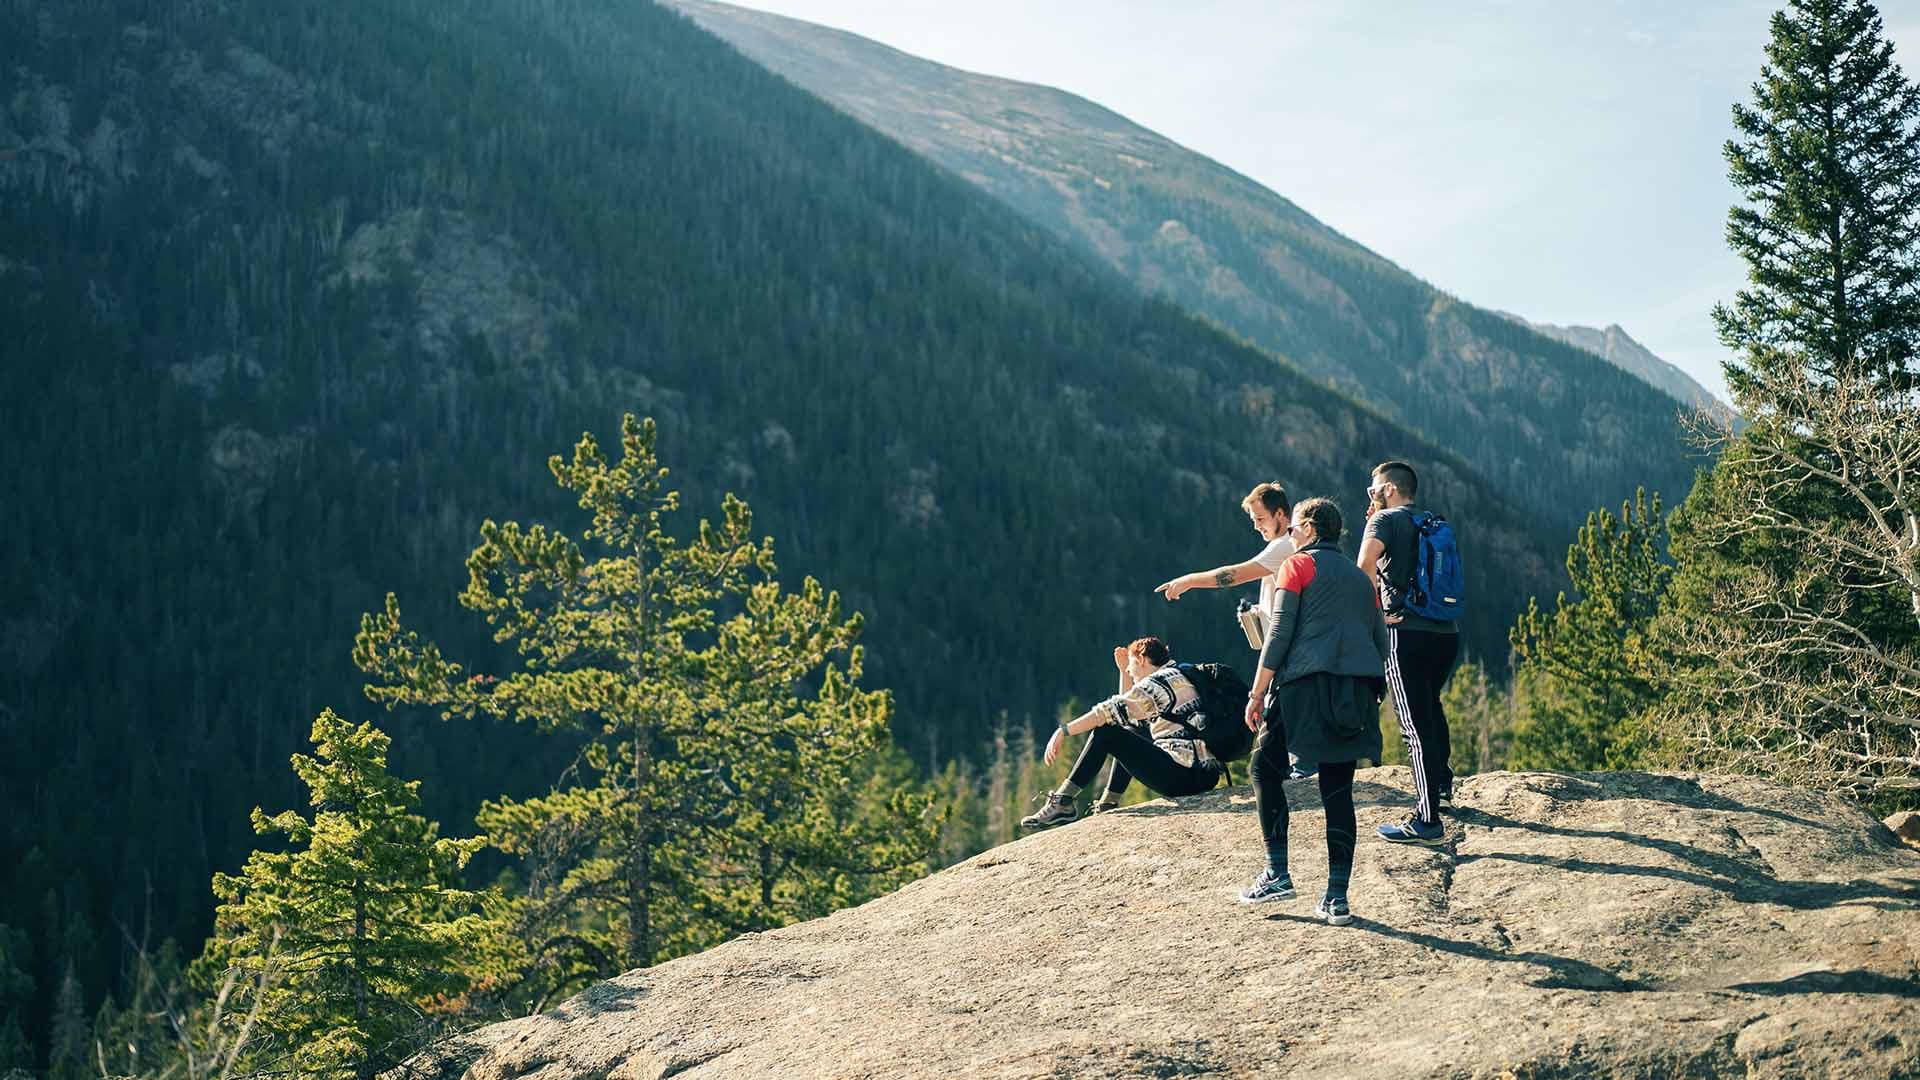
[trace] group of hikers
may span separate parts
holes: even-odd
[[[1406,821],[1378,828],[1386,842],[1437,846],[1445,840],[1438,812],[1451,804],[1450,740],[1440,695],[1459,652],[1456,624],[1463,606],[1460,554],[1445,519],[1416,507],[1417,475],[1406,462],[1388,460],[1370,473],[1368,513],[1356,563],[1342,554],[1343,516],[1331,499],[1313,498],[1293,506],[1279,482],[1259,483],[1240,503],[1266,545],[1252,560],[1175,577],[1155,589],[1172,602],[1193,588],[1228,588],[1259,581],[1259,605],[1240,604],[1240,621],[1259,657],[1251,687],[1224,664],[1176,662],[1163,640],[1148,636],[1114,649],[1120,692],[1061,724],[1045,744],[1044,759],[1051,766],[1071,736],[1088,735],[1068,776],[1021,825],[1034,830],[1076,821],[1079,796],[1110,761],[1105,787],[1090,812],[1112,810],[1135,778],[1163,796],[1185,796],[1213,789],[1226,775],[1227,763],[1249,755],[1266,864],[1239,898],[1251,905],[1295,896],[1287,864],[1288,808],[1283,782],[1316,775],[1325,812],[1329,881],[1315,915],[1336,926],[1352,922],[1347,892],[1358,837],[1352,785],[1358,761],[1381,759],[1380,702],[1391,694],[1414,777],[1414,805]]]

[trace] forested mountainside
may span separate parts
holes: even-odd
[[[0,917],[26,944],[0,947],[35,979],[27,1027],[44,1029],[54,989],[69,970],[96,1002],[131,938],[198,940],[212,905],[207,882],[252,847],[247,810],[289,806],[300,790],[286,765],[322,706],[374,719],[348,655],[358,615],[397,591],[414,627],[471,657],[487,647],[483,624],[453,604],[482,518],[573,522],[544,464],[588,429],[612,433],[624,408],[660,419],[663,455],[692,506],[710,511],[729,488],[751,501],[789,576],[817,575],[869,616],[869,682],[897,691],[897,737],[923,763],[975,751],[996,715],[1043,724],[1062,701],[1107,690],[1111,643],[1155,631],[1189,656],[1244,657],[1228,595],[1202,592],[1169,607],[1149,591],[1169,574],[1249,555],[1258,545],[1236,503],[1252,481],[1275,477],[1358,512],[1369,465],[1391,455],[1420,461],[1431,501],[1456,517],[1477,570],[1471,648],[1496,660],[1525,597],[1556,588],[1565,536],[1515,509],[1449,452],[1121,281],[991,199],[761,69],[680,17],[648,3],[217,0],[0,0],[0,418],[8,465],[0,476]],[[426,811],[458,834],[482,797],[543,791],[561,767],[522,732],[391,715],[396,770],[425,779]]]
[[[1643,484],[1678,498],[1691,486],[1693,465],[1670,388],[1658,390],[1589,352],[1449,296],[1320,222],[1286,198],[1095,103],[1055,89],[969,73],[915,57],[845,32],[707,0],[668,0],[749,56],[1001,199],[1154,294],[1167,296],[1457,451],[1495,485],[1580,493],[1576,498],[1555,497],[1537,509],[1571,530],[1592,506],[1616,504]],[[1249,137],[1286,138],[1279,130]]]

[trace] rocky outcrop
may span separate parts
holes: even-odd
[[[1920,811],[1903,811],[1890,816],[1883,823],[1899,838],[1910,845],[1920,849]]]
[[[1664,774],[1494,774],[1466,779],[1444,849],[1400,848],[1363,840],[1352,889],[1355,923],[1334,929],[1311,918],[1325,869],[1317,797],[1311,785],[1294,785],[1293,868],[1302,898],[1254,908],[1237,905],[1234,892],[1255,867],[1258,844],[1246,787],[1104,815],[995,849],[862,906],[609,980],[546,1014],[490,1027],[417,1062],[435,1077],[641,1080],[661,1077],[1680,1076],[1913,1076],[1920,1071],[1920,856],[1848,802],[1745,779]],[[1362,834],[1403,814],[1410,797],[1404,768],[1363,770],[1356,783]]]
[[[1620,325],[1612,324],[1603,329],[1576,325],[1563,326],[1533,322],[1517,315],[1502,312],[1507,317],[1544,335],[1588,351],[1637,376],[1686,404],[1725,412],[1725,407],[1694,379],[1635,340]]]
[[[364,288],[376,288],[397,278],[408,301],[387,313],[389,333],[410,333],[421,350],[444,360],[460,347],[466,334],[478,335],[496,356],[517,362],[547,354],[557,327],[577,320],[577,301],[529,260],[510,237],[479,230],[468,215],[455,211],[412,209],[357,228],[345,243],[342,258],[347,279]]]

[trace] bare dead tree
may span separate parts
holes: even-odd
[[[1810,379],[1784,371],[1755,373],[1772,407],[1741,432],[1723,423],[1705,432],[1722,452],[1715,479],[1725,496],[1711,524],[1720,542],[1734,544],[1747,537],[1787,548],[1793,558],[1743,566],[1720,583],[1712,615],[1669,627],[1668,644],[1699,662],[1679,665],[1676,677],[1689,719],[1678,731],[1703,760],[1870,798],[1920,788],[1920,613],[1920,396],[1889,392],[1868,375],[1843,369],[1827,379]]]

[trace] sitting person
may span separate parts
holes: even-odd
[[[1121,692],[1058,727],[1045,746],[1044,761],[1051,766],[1068,736],[1091,731],[1068,778],[1046,797],[1042,809],[1020,821],[1023,828],[1040,829],[1071,822],[1079,816],[1076,798],[1109,759],[1115,762],[1103,796],[1094,811],[1113,808],[1134,777],[1164,796],[1194,795],[1217,786],[1225,773],[1224,766],[1210,755],[1189,724],[1199,708],[1199,691],[1173,661],[1168,646],[1158,638],[1146,637],[1114,650],[1114,660],[1121,673]]]

